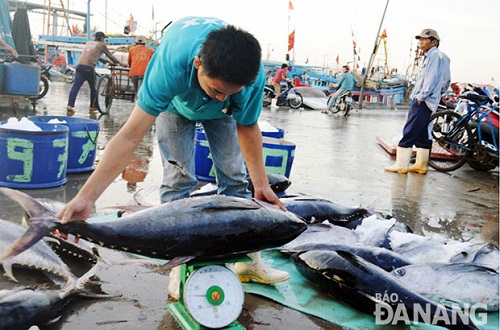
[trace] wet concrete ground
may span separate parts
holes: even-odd
[[[406,116],[406,110],[368,109],[353,111],[349,118],[323,114],[318,111],[283,108],[273,112],[264,107],[261,119],[285,130],[285,139],[296,144],[295,158],[290,177],[292,185],[287,192],[323,197],[339,204],[352,207],[359,206],[391,214],[423,235],[433,232],[459,240],[466,240],[480,236],[487,241],[498,242],[499,196],[499,168],[489,172],[479,172],[466,165],[454,172],[443,173],[430,169],[427,175],[410,174],[404,175],[385,172],[382,168],[395,160],[375,142],[377,136],[391,140],[400,135]],[[176,329],[180,328],[165,307],[167,296],[168,274],[153,272],[144,265],[108,265],[99,270],[98,277],[102,282],[100,286],[104,292],[122,297],[100,301],[79,301],[68,306],[61,320],[47,329]],[[338,326],[288,308],[261,297],[246,294],[244,310],[238,320],[249,329],[338,329]],[[97,202],[96,215],[112,212],[106,207],[134,204],[133,193],[141,188],[158,185],[161,180],[162,172],[155,139],[155,133],[153,128],[141,144],[135,157],[147,173],[143,181],[136,184],[127,183],[122,176],[118,177]],[[33,115],[64,115],[70,85],[61,82],[51,83],[48,95],[37,103],[35,114],[28,103],[20,101],[15,110],[5,101],[1,101],[0,119]],[[133,107],[132,102],[116,100],[109,115],[97,117],[101,125],[98,146],[101,154],[107,142],[125,122]],[[68,182],[61,187],[24,191],[35,197],[43,197],[65,202],[72,198],[88,177],[88,173],[68,175]],[[22,212],[15,203],[0,198],[0,218],[19,222]],[[78,96],[75,116],[88,118],[88,91],[85,85]],[[127,258],[120,252],[101,248],[103,259],[110,263]],[[19,276],[26,281],[36,281],[31,272],[24,272]],[[5,279],[0,279],[0,287],[17,286]]]

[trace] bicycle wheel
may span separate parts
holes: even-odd
[[[113,97],[112,78],[110,75],[104,75],[99,78],[97,85],[97,97],[96,102],[98,111],[102,114],[107,114],[109,111],[113,101]]]
[[[429,159],[429,165],[438,171],[445,172],[456,170],[465,164],[471,152],[470,144],[472,140],[472,133],[470,127],[466,121],[459,122],[462,116],[452,111],[443,111],[433,114],[430,118],[432,141],[431,157]]]
[[[338,113],[340,109],[339,108],[337,105],[338,99],[337,97],[337,99],[330,110],[328,110],[332,113]],[[329,96],[327,101],[327,105],[329,104],[331,99],[333,95],[333,94]]]

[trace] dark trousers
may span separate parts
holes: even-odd
[[[405,125],[403,129],[403,136],[398,145],[399,147],[412,148],[414,145],[418,148],[430,149],[432,141],[429,138],[429,121],[432,111],[427,106],[425,102],[421,102],[419,106],[416,100],[413,100],[408,113],[408,117]]]
[[[75,75],[75,79],[69,95],[68,106],[74,107],[77,95],[81,87],[86,80],[89,84],[90,92],[90,107],[96,107],[96,100],[95,77],[95,68],[91,66],[83,65],[77,65]]]

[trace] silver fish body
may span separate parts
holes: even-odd
[[[426,264],[418,264],[405,266],[392,271],[392,274],[396,276],[400,282],[416,292],[434,301],[451,306],[455,305],[461,307],[475,305],[479,310],[495,311],[499,311],[499,273],[492,269],[475,264],[465,263],[430,263]]]
[[[80,297],[93,298],[109,298],[110,296],[102,294],[93,294],[84,290],[84,284],[88,281],[91,276],[95,275],[97,268],[97,264],[79,279],[60,290],[42,290],[27,288],[18,288],[11,290],[0,290],[0,330],[7,330],[13,329],[20,330],[29,329],[33,326],[43,327],[58,320],[64,307],[76,298]]]
[[[14,255],[56,228],[109,248],[126,251],[149,257],[164,259],[171,259],[177,257],[190,257],[200,259],[209,259],[233,256],[280,246],[292,240],[307,228],[307,224],[291,213],[282,211],[276,206],[263,202],[219,195],[191,198],[175,201],[134,213],[121,219],[97,223],[89,223],[76,220],[62,226],[55,215],[29,196],[19,191],[0,187],[0,191],[18,202],[31,214],[31,225],[26,234],[17,241],[0,259]]]

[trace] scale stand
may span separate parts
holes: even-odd
[[[236,274],[225,266],[225,264],[237,261],[250,261],[250,258],[246,257],[236,259],[222,261],[218,264],[214,264],[209,262],[184,264],[181,265],[179,301],[167,304],[167,308],[174,317],[179,325],[185,330],[204,329],[216,329],[245,330],[244,326],[240,324],[237,320],[243,309],[244,293],[242,285]]]

